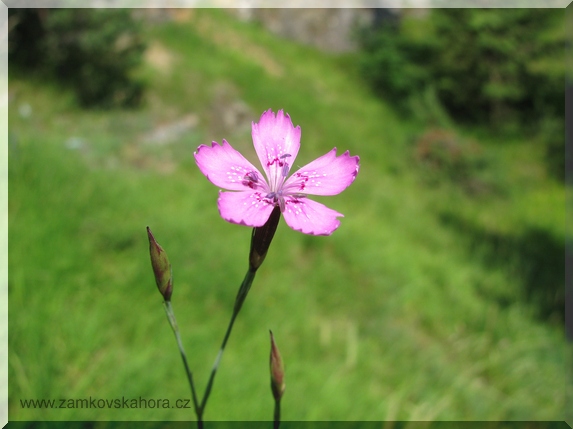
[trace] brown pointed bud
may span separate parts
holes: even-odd
[[[272,391],[275,401],[279,401],[284,393],[286,386],[284,380],[284,365],[278,349],[274,340],[272,331],[269,331],[271,340],[270,366],[271,380],[271,387]]]
[[[151,262],[155,277],[157,286],[165,301],[170,301],[173,289],[172,269],[165,251],[163,249],[156,241],[149,227],[147,227],[147,232],[149,240]]]
[[[263,226],[254,228],[252,233],[251,246],[249,258],[249,262],[251,270],[256,271],[263,262],[266,256],[268,249],[276,231],[280,217],[280,209],[277,205],[271,213],[270,217]]]

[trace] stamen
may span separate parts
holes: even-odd
[[[288,163],[286,162],[285,161],[281,171],[282,177],[286,177],[288,174],[290,168]]]
[[[244,186],[248,186],[249,188],[254,189],[258,186],[257,185],[259,178],[257,172],[253,171],[249,171],[251,172],[246,173],[243,179],[242,183]]]
[[[283,163],[278,164],[282,166],[282,168],[281,173],[282,177],[286,177],[290,168],[289,164],[286,161]],[[286,153],[279,157],[279,159],[283,160],[291,156],[292,155]]]
[[[245,175],[245,179],[256,183],[257,181],[258,183],[258,176],[257,172],[253,171],[250,172],[249,172]]]
[[[307,196],[306,194],[296,193],[289,195],[296,199],[300,199],[308,197]]]
[[[285,199],[282,194],[282,190],[277,192],[273,192],[269,193],[264,197],[272,201],[273,204],[278,205],[282,213],[285,209]]]

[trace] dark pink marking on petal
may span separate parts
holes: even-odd
[[[312,195],[335,195],[341,192],[349,186],[355,179],[359,170],[359,156],[350,156],[348,150],[340,156],[336,157],[336,147],[329,152],[306,165],[298,170],[287,180],[283,186],[284,190],[289,193],[302,192]]]
[[[256,183],[262,188],[266,188],[266,183],[260,172],[224,139],[221,146],[214,141],[211,146],[204,145],[200,145],[194,155],[197,164],[201,172],[215,185],[228,190],[234,190],[238,191],[245,190],[245,187],[253,188],[244,183],[245,176],[250,175],[252,176],[256,174],[259,179]]]
[[[282,165],[278,164],[279,160],[288,154],[292,158],[291,162],[294,162],[300,147],[300,141],[301,131],[300,126],[294,127],[288,114],[284,114],[283,110],[279,110],[276,115],[269,109],[262,114],[259,123],[252,123],[252,133],[253,143],[257,154],[270,183],[275,183],[278,177],[281,177]]]

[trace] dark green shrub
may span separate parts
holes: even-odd
[[[404,100],[418,93],[427,85],[434,87],[441,102],[455,118],[469,122],[488,122],[498,124],[509,121],[529,121],[548,114],[563,114],[565,24],[563,11],[556,9],[434,9],[427,18],[404,18],[399,25],[386,25],[379,28],[363,30],[359,36],[363,52],[361,63],[363,74],[376,91],[395,103],[403,104]],[[415,27],[423,28],[415,33]]]
[[[30,68],[53,76],[60,81],[73,87],[82,106],[110,107],[115,106],[132,106],[139,103],[143,89],[143,83],[135,78],[134,73],[137,67],[142,61],[144,46],[139,23],[132,19],[129,10],[113,9],[10,9],[10,17],[13,27],[9,34],[10,52],[10,60],[24,68]]]
[[[11,67],[15,64],[25,69],[32,69],[36,70],[40,69],[45,56],[42,51],[41,41],[45,35],[45,31],[43,27],[43,20],[44,11],[33,9],[20,9],[8,8],[9,18],[9,63]]]
[[[431,59],[433,52],[433,47],[428,38],[424,41],[410,39],[402,32],[400,24],[393,23],[384,25],[374,30],[364,29],[359,36],[364,54],[361,58],[361,70],[376,92],[391,102],[404,113],[408,111],[408,107],[414,95],[423,91],[430,82],[431,76],[431,70],[427,68],[427,64]]]
[[[565,39],[563,11],[547,9],[440,9],[433,11],[431,16],[438,51],[436,60],[431,64],[433,77],[439,97],[451,113],[460,119],[481,122],[488,122],[497,126],[510,122],[524,123],[548,114],[563,113],[564,68],[563,64]]]
[[[433,9],[426,18],[405,17],[399,24],[361,31],[359,38],[362,46],[361,67],[364,75],[375,90],[394,105],[424,121],[444,126],[444,115],[432,115],[438,105],[443,106],[447,115],[460,122],[491,125],[498,131],[513,131],[517,129],[536,134],[548,153],[548,171],[560,173],[558,166],[564,165],[564,149],[565,15],[563,9]],[[429,98],[423,94],[436,95]]]

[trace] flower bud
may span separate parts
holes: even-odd
[[[275,343],[272,331],[269,331],[271,340],[270,366],[271,380],[271,387],[272,391],[275,401],[279,401],[284,393],[286,386],[284,380],[284,365],[278,349]]]
[[[147,227],[147,232],[149,241],[151,262],[155,277],[157,286],[164,299],[166,302],[170,301],[173,289],[172,269],[165,251],[156,241],[149,227]]]
[[[253,229],[249,259],[249,262],[251,270],[256,271],[263,262],[266,256],[268,249],[276,231],[280,217],[280,209],[277,205],[271,213],[270,217],[264,225]]]

